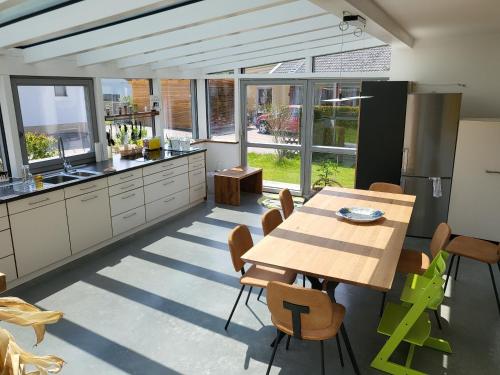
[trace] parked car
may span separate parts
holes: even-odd
[[[301,118],[301,106],[297,105],[290,105],[289,107],[291,114],[290,118],[286,125],[286,132],[291,134],[295,134],[299,133],[299,130]],[[255,125],[259,133],[264,134],[271,134],[271,127],[268,121],[269,113],[262,113],[256,117]]]

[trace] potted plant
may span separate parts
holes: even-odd
[[[342,188],[342,186],[335,178],[338,171],[338,164],[330,160],[327,159],[322,161],[320,165],[320,169],[318,175],[318,180],[314,181],[312,189],[316,193],[326,186],[332,186],[336,185]]]

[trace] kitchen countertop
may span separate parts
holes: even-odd
[[[113,175],[155,164],[161,162],[195,154],[205,152],[205,149],[197,148],[191,148],[191,151],[174,151],[164,150],[154,151],[134,159],[122,159],[119,155],[115,155],[112,159],[99,162],[83,164],[79,166],[75,165],[74,168],[83,171],[87,171],[97,173],[94,175],[88,176],[58,184],[52,184],[44,183],[43,189],[35,189],[34,184],[28,184],[24,183],[19,179],[13,179],[9,182],[0,183],[0,204],[64,188],[70,186]],[[48,172],[43,175],[50,176],[62,172],[62,170]],[[105,172],[106,168],[114,168],[114,171]]]

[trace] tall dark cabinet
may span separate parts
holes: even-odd
[[[362,95],[373,97],[361,100],[359,123],[356,180],[356,188],[363,189],[368,189],[371,183],[379,181],[400,184],[405,123],[407,99],[409,91],[409,81],[364,81],[362,85]]]

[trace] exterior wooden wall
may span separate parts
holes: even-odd
[[[161,90],[163,113],[168,129],[180,129],[184,130],[192,128],[191,94],[191,89],[190,80],[183,79],[175,80],[171,79],[169,80],[161,80]]]

